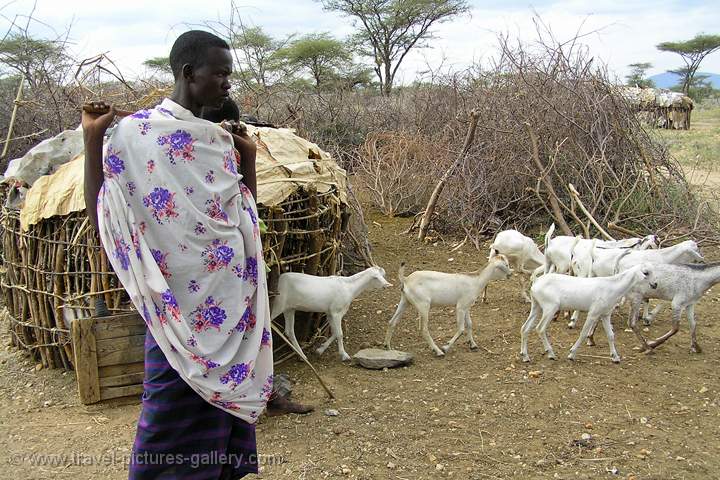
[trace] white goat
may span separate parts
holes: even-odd
[[[430,347],[438,356],[442,356],[448,351],[465,330],[472,350],[477,348],[472,331],[472,323],[469,311],[483,289],[490,281],[509,278],[512,273],[508,260],[504,255],[498,254],[490,259],[486,267],[481,271],[468,274],[455,274],[431,271],[416,271],[405,278],[404,271],[404,264],[401,265],[398,276],[402,287],[401,299],[397,308],[389,323],[385,338],[385,347],[390,349],[390,342],[395,328],[399,322],[409,302],[419,311],[421,323],[422,334]],[[432,305],[456,305],[457,332],[442,350],[435,344],[428,330],[429,316],[429,311]]]
[[[555,228],[554,223],[547,232],[545,240],[545,273],[567,273],[571,272],[572,260],[578,251],[582,251],[589,252],[593,244],[598,249],[614,249],[623,250],[628,249],[639,250],[654,249],[658,248],[658,240],[656,235],[648,235],[642,238],[631,238],[620,240],[607,241],[595,239],[584,239],[580,237],[563,236],[559,236],[552,238]]]
[[[691,338],[690,349],[691,353],[700,353],[701,349],[696,340],[696,322],[694,312],[695,305],[710,288],[720,282],[720,262],[709,264],[689,264],[685,265],[659,264],[652,267],[657,283],[657,289],[650,289],[639,286],[632,290],[628,297],[632,306],[629,321],[630,326],[640,341],[644,350],[655,348],[677,333],[682,312],[685,310],[689,325]],[[671,301],[672,309],[672,323],[671,330],[655,340],[646,343],[637,325],[641,302],[650,299],[659,299]],[[656,315],[660,308],[658,305],[653,312],[652,316]]]
[[[656,250],[647,250],[641,251],[621,249],[594,249],[576,248],[571,266],[575,274],[579,276],[609,276],[628,269],[638,264],[647,263],[654,265],[680,264],[704,260],[695,241],[688,240],[676,245]],[[644,323],[649,325],[652,319],[658,312],[660,307],[656,307],[653,313],[648,313],[648,302],[645,298],[642,302],[644,309]],[[592,326],[587,338],[588,345],[595,345],[594,338],[595,326]],[[574,313],[573,319],[577,318]]]
[[[589,333],[590,328],[597,319],[601,319],[607,335],[613,362],[618,363],[620,359],[614,344],[614,335],[610,321],[610,317],[617,303],[632,287],[642,282],[655,285],[649,265],[642,265],[611,277],[581,278],[558,274],[546,274],[536,280],[531,289],[532,307],[528,318],[521,328],[521,346],[520,353],[524,362],[529,362],[528,347],[528,334],[542,312],[542,317],[536,329],[550,360],[556,358],[546,333],[549,323],[559,310],[577,310],[589,312],[579,338],[570,351],[569,359],[574,360],[577,348]]]
[[[523,274],[532,274],[534,270],[545,263],[545,258],[533,240],[516,230],[512,229],[499,232],[490,247],[489,260],[500,254],[504,255],[507,259],[511,267],[520,273],[521,283],[521,291],[524,298],[528,301],[530,301],[527,291],[527,284]],[[486,302],[487,288],[484,289],[482,302]]]
[[[321,277],[291,272],[280,275],[278,285],[278,293],[273,302],[271,317],[273,319],[283,314],[285,318],[285,334],[300,353],[302,350],[296,338],[294,327],[296,311],[325,313],[330,323],[331,335],[315,352],[322,354],[334,340],[337,340],[339,354],[342,361],[350,360],[350,356],[345,352],[343,341],[342,320],[354,299],[366,290],[393,286],[385,278],[385,270],[379,267],[374,266],[349,277],[333,276]]]

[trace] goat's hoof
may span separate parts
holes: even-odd
[[[449,345],[445,345],[441,347],[441,350],[445,353],[446,353],[450,350],[451,346]]]
[[[643,325],[646,326],[650,326],[652,324],[652,320],[649,318],[643,318],[642,321]]]
[[[567,357],[567,359],[571,361],[575,361],[576,359],[576,357],[574,353],[570,353]]]
[[[551,360],[556,360],[557,358],[554,352],[553,351],[549,351],[551,352],[548,352],[547,358]]]
[[[618,364],[621,362],[621,358],[618,356],[614,356],[612,357],[611,358],[613,363]]]
[[[437,358],[438,357],[444,357],[445,355],[446,354],[442,351],[440,350],[435,352]]]
[[[658,343],[654,341],[650,341],[646,343],[650,350],[651,350],[657,347],[658,345]]]
[[[315,353],[319,356],[323,354],[324,352],[325,351],[321,348],[319,348],[315,350]]]
[[[530,361],[530,359],[529,355],[522,355],[522,362],[527,363],[531,362]]]
[[[574,321],[572,321],[567,324],[567,326],[568,328],[573,329],[575,328],[576,324]]]
[[[347,354],[345,354],[340,356],[341,361],[344,362],[351,360],[351,357]]]
[[[595,346],[596,344],[592,338],[588,337],[586,341],[586,345],[589,346]]]
[[[700,346],[696,344],[690,347],[690,351],[691,353],[695,353],[697,354],[702,353],[702,350]]]
[[[470,345],[470,347],[469,347],[471,351],[477,351],[479,349],[478,345]]]

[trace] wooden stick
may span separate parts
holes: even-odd
[[[598,230],[605,238],[609,240],[614,241],[615,239],[606,232],[595,219],[586,208],[582,202],[577,191],[572,183],[568,183],[568,187],[571,195],[577,203],[579,207],[588,218],[589,220]]]
[[[432,193],[420,223],[420,227],[418,237],[419,241],[424,241],[440,194],[449,178],[465,157],[474,139],[479,116],[479,112],[473,109],[470,113],[470,123],[462,149],[455,161],[442,176]]]
[[[11,139],[17,112],[20,100],[21,100],[23,87],[25,79],[25,77],[21,75],[20,82],[18,88],[17,93],[12,112],[8,128],[7,136],[5,142],[2,153],[0,156],[0,160],[5,158],[7,154]]]
[[[540,161],[537,135],[533,131],[529,123],[525,123],[526,130],[531,140],[532,146],[532,157],[535,164],[539,171],[540,179],[547,189],[550,196],[549,201],[555,218],[564,234],[570,236],[574,236],[564,217],[558,201],[558,197],[552,183],[547,177],[547,173],[544,166]]]
[[[335,399],[336,398],[332,392],[325,383],[311,363],[307,360],[304,356],[284,335],[279,329],[276,325],[271,322],[272,330],[290,347],[310,368],[326,392],[331,399]]]

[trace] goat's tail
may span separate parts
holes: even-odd
[[[404,286],[405,280],[405,263],[403,260],[400,265],[398,272],[398,278],[400,285],[401,289],[401,291]]]
[[[549,273],[551,265],[549,258],[547,254],[548,248],[549,243],[555,230],[555,225],[556,224],[552,223],[545,235],[544,240],[544,252],[545,258],[544,269],[544,273]]]

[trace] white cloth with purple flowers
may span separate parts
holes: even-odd
[[[103,161],[105,178],[98,200],[99,227],[101,240],[116,273],[171,365],[194,390],[209,402],[251,423],[255,422],[271,393],[273,364],[268,296],[256,206],[250,192],[239,180],[231,136],[217,125],[195,117],[190,111],[166,98],[158,107],[142,110],[120,121],[106,145]]]

